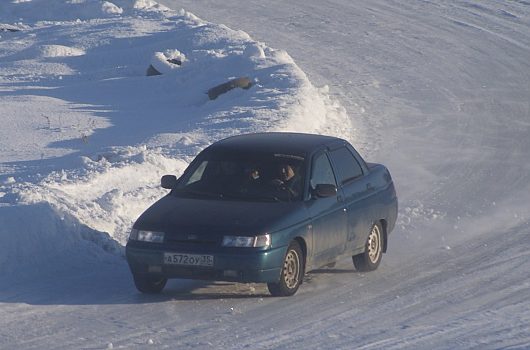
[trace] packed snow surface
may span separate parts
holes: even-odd
[[[530,3],[522,1],[397,1],[303,0],[286,1],[136,0],[8,0],[0,2],[0,287],[0,349],[143,348],[383,349],[530,348],[530,164]],[[233,134],[275,130],[330,134],[348,139],[368,160],[385,163],[393,174],[400,201],[399,221],[380,269],[370,274],[355,273],[350,260],[339,261],[336,268],[311,272],[295,297],[270,299],[263,285],[171,281],[161,296],[142,296],[135,290],[122,253],[132,221],[148,206],[166,192],[158,186],[161,174],[180,174],[194,155],[209,143]],[[254,85],[248,90],[234,89],[210,102],[207,90],[237,77],[249,77]],[[149,65],[162,74],[147,77]]]

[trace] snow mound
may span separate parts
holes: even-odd
[[[171,71],[180,67],[186,59],[185,55],[176,49],[168,50],[164,52],[155,52],[151,60],[151,64],[158,73],[165,74],[171,72]]]
[[[132,221],[138,217],[148,204],[153,202],[164,195],[166,191],[159,186],[161,176],[168,173],[179,174],[186,168],[187,162],[181,159],[166,156],[162,154],[160,149],[149,150],[144,146],[129,147],[98,155],[97,159],[83,158],[84,168],[74,171],[65,171],[55,172],[51,174],[38,184],[32,184],[17,192],[19,204],[33,205],[40,203],[48,203],[58,212],[76,219],[79,223],[98,232],[105,232],[111,234],[113,238],[122,244],[126,242]]]
[[[264,44],[256,42],[257,43],[251,43],[246,46],[244,50],[243,55],[249,58],[253,58],[262,59],[266,57],[265,54],[264,50],[265,48]]]
[[[2,243],[0,247],[0,271],[9,274],[15,272],[20,275],[24,273],[22,266],[37,266],[44,261],[58,257],[66,262],[68,258],[88,251],[97,257],[108,252],[115,254],[122,254],[123,248],[106,233],[97,231],[80,223],[75,217],[69,215],[47,202],[42,202],[32,205],[22,205],[0,206],[0,219]]]
[[[101,9],[103,13],[110,15],[120,15],[123,13],[123,9],[119,7],[113,3],[106,1],[101,5]]]
[[[149,12],[165,12],[170,10],[166,7],[150,0],[113,0],[109,1],[93,0],[76,0],[72,1],[60,0],[20,0],[16,1],[2,1],[0,4],[0,16],[7,21],[18,21],[29,22],[54,21],[52,22],[66,21],[87,20],[124,15],[145,14]]]
[[[40,56],[46,58],[57,57],[80,56],[84,55],[86,51],[72,47],[69,47],[61,45],[43,45],[39,47]]]
[[[7,261],[45,260],[50,255],[68,254],[73,246],[86,248],[85,240],[102,247],[104,251],[119,252],[113,245],[124,246],[131,225],[141,212],[167,192],[158,185],[163,174],[180,175],[195,154],[212,142],[236,134],[267,131],[293,131],[336,135],[346,138],[355,137],[355,130],[344,109],[329,96],[327,87],[316,88],[285,51],[275,50],[254,40],[246,33],[204,21],[183,10],[174,13],[152,1],[83,1],[33,0],[0,5],[0,23],[16,18],[29,28],[17,37],[0,42],[0,89],[5,89],[0,101],[11,125],[0,130],[0,146],[2,150],[0,181],[0,218],[16,217],[20,220],[6,219],[0,227],[0,239],[6,242],[0,256]],[[210,101],[207,92],[212,88],[238,77],[249,77],[253,85],[248,89],[234,89]],[[149,63],[163,74],[155,77],[144,76]],[[22,217],[37,217],[42,225],[35,225]],[[15,135],[35,141],[29,144]],[[9,270],[8,265],[2,264],[0,269]],[[25,110],[24,118],[20,118],[20,110]]]

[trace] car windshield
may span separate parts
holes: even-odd
[[[191,164],[182,177],[173,192],[174,195],[179,196],[225,200],[263,201],[274,202],[299,201],[303,196],[305,173],[304,157],[298,155],[271,153],[232,153],[211,152],[200,155],[198,159]]]

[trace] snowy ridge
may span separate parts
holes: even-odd
[[[272,49],[251,39],[246,33],[203,21],[187,11],[172,11],[151,1],[86,1],[74,2],[33,0],[2,5],[0,23],[22,20],[23,31],[7,34],[0,44],[0,87],[4,121],[13,125],[0,131],[3,167],[0,177],[0,199],[4,204],[0,209],[0,236],[10,242],[0,247],[0,255],[5,262],[0,269],[10,271],[8,261],[38,262],[50,256],[55,245],[55,254],[62,254],[76,245],[76,236],[119,251],[113,240],[124,246],[132,222],[147,207],[166,192],[158,186],[161,174],[180,174],[193,155],[213,141],[235,134],[276,130],[331,134],[349,138],[356,134],[343,108],[328,96],[327,87],[315,88],[286,52]],[[235,89],[210,102],[206,93],[211,88],[236,77],[249,77],[254,83],[249,90]],[[36,225],[7,221],[3,212],[19,210],[25,215],[38,217],[47,222],[48,229],[35,229]],[[163,75],[146,77],[149,63]],[[51,248],[43,251],[37,249],[41,241]],[[170,63],[169,59],[179,59],[180,65]],[[24,143],[20,135],[34,142]],[[83,235],[77,234],[79,227],[83,227]]]

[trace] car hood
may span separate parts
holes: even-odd
[[[138,219],[134,225],[136,229],[159,231],[170,233],[182,233],[198,235],[212,235],[216,236],[227,235],[258,235],[273,232],[296,224],[307,219],[306,210],[302,202],[256,202],[198,199],[177,197],[172,195],[167,195],[148,208]]]

